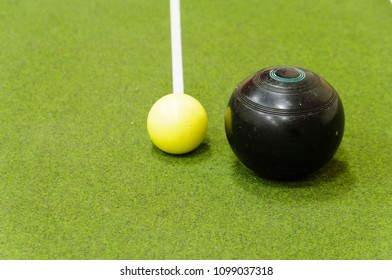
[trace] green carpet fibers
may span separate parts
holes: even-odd
[[[392,140],[392,60],[391,51],[392,7],[387,0],[258,1],[254,0],[182,1],[184,75],[186,92],[200,100],[209,115],[209,132],[205,143],[192,154],[171,157],[152,146],[146,131],[146,118],[150,107],[158,98],[171,91],[169,1],[120,1],[0,0],[0,259],[392,259]],[[318,172],[301,181],[280,182],[259,178],[237,161],[226,140],[223,124],[223,116],[228,99],[236,84],[255,71],[271,65],[296,65],[313,70],[333,84],[343,100],[346,114],[346,130],[342,144],[333,160]]]

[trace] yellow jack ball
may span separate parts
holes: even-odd
[[[198,147],[203,141],[206,135],[208,123],[207,115],[205,110],[198,100],[188,94],[167,94],[159,99],[151,108],[148,115],[147,124],[147,128],[149,136],[152,141],[158,148],[167,153],[174,154],[182,154],[190,152]]]

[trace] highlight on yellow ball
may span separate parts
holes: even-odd
[[[164,96],[154,103],[149,112],[147,120],[147,128],[149,136],[154,145],[166,153],[175,154],[184,154],[192,151],[198,147],[204,140],[207,132],[208,122],[206,111],[197,99],[189,95],[185,94],[172,93]]]

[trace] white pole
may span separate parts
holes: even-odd
[[[181,28],[180,7],[180,0],[170,0],[170,12],[171,34],[171,38],[172,60],[172,73],[173,89],[173,93],[184,93],[183,69],[182,58]]]

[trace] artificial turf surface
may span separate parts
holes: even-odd
[[[205,143],[193,153],[181,156],[171,156],[160,151],[151,144],[146,131],[146,118],[150,107],[157,99],[171,91],[169,1],[120,1],[0,0],[0,259],[392,259],[392,52],[392,5],[386,0],[257,1],[253,0],[181,1],[185,90],[203,104],[209,116],[209,132]],[[223,118],[228,99],[237,83],[255,71],[271,65],[295,65],[313,70],[334,85],[345,105],[346,129],[341,146],[333,160],[318,172],[302,180],[281,182],[258,178],[236,159],[226,140]]]

